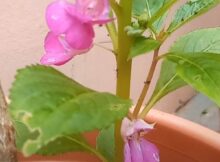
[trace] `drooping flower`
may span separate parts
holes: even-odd
[[[122,126],[122,134],[125,142],[124,151],[124,161],[127,162],[159,162],[159,151],[155,145],[143,138],[143,135],[153,129],[153,125],[148,124],[144,121],[142,119],[134,120],[136,121],[131,121],[126,118],[127,119],[124,119]]]
[[[108,0],[76,0],[75,4],[70,3],[65,0],[56,0],[50,4],[47,8],[46,13],[46,18],[47,24],[51,32],[48,33],[44,43],[45,53],[41,60],[41,64],[54,65],[61,65],[67,62],[72,59],[76,55],[78,55],[86,52],[93,46],[94,32],[93,25],[98,23],[99,24],[107,23],[109,20],[108,16],[109,14],[109,9]]]
[[[76,5],[77,11],[79,15],[83,15],[84,21],[87,22],[91,22],[93,24],[104,24],[112,20],[109,17],[109,4],[108,0],[76,0]]]
[[[82,53],[82,50],[71,49],[65,41],[65,40],[61,39],[63,38],[56,35],[52,32],[49,32],[46,37],[45,40],[44,46],[45,50],[45,54],[44,55],[41,59],[41,63],[47,65],[52,65],[50,64],[57,65],[61,65],[67,62],[72,59],[75,55]]]

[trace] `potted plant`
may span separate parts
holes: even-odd
[[[194,0],[188,1],[179,8],[169,24],[165,21],[169,10],[178,0],[122,0],[118,1],[112,0],[77,0],[73,3],[62,0],[52,1],[46,11],[46,18],[49,30],[45,40],[45,53],[41,60],[42,65],[62,65],[69,61],[77,55],[87,53],[92,46],[94,35],[93,26],[97,24],[105,25],[112,41],[113,55],[116,59],[117,67],[117,78],[116,95],[104,92],[97,92],[78,83],[51,67],[40,65],[33,65],[19,70],[11,90],[9,108],[17,134],[17,147],[26,157],[34,154],[51,155],[69,152],[80,151],[94,155],[101,161],[134,162],[148,161],[152,162],[165,161],[210,161],[217,162],[220,149],[218,134],[187,121],[155,110],[148,113],[155,103],[170,92],[188,84],[207,96],[220,105],[219,85],[220,53],[219,47],[220,33],[220,28],[199,29],[177,39],[166,54],[160,54],[160,48],[169,36],[177,29],[189,21],[219,4],[219,0]],[[137,103],[133,103],[129,100],[132,63],[133,59],[139,55],[151,52],[154,51],[152,61],[144,86]],[[143,103],[154,75],[156,66],[159,61],[162,61],[161,71],[157,84],[151,97],[144,107]],[[62,156],[61,161],[70,160],[70,156],[77,160],[78,154]],[[188,154],[193,145],[207,149],[196,148],[193,155]],[[87,138],[97,138],[97,143],[92,145]],[[85,138],[84,132],[96,130],[94,134],[90,134]],[[212,137],[202,135],[198,128]],[[133,111],[129,110],[133,104]],[[157,125],[147,123],[148,121]],[[191,133],[187,133],[190,129]]]

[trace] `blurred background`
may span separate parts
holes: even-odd
[[[4,91],[8,96],[11,84],[13,81],[17,69],[22,68],[28,65],[38,63],[43,53],[43,44],[44,38],[48,30],[44,18],[45,7],[53,0],[45,0],[41,1],[37,0],[1,0],[0,11],[0,80],[3,86]],[[111,48],[111,44],[106,32],[105,27],[96,27],[96,33],[95,44],[91,51],[86,54],[75,57],[73,60],[63,66],[55,67],[56,68],[72,78],[84,85],[99,91],[115,92],[116,66],[114,56],[106,50],[100,47],[100,45]],[[155,107],[156,108],[170,113],[174,113],[178,115],[209,127],[217,131],[220,131],[220,113],[215,104],[214,104],[202,95],[194,91],[191,87],[187,86],[176,91],[163,98]],[[162,54],[166,52],[170,46],[179,36],[199,28],[210,27],[216,27],[220,26],[220,5],[206,14],[192,21],[175,32],[166,42],[162,48],[160,53]],[[131,97],[135,103],[143,86],[150,63],[151,59],[151,55],[140,56],[134,59],[133,63],[132,80],[132,86]],[[186,1],[180,0],[180,3],[174,6],[168,19],[170,19],[176,8]],[[154,86],[159,73],[160,65],[157,68],[157,73],[154,78]]]

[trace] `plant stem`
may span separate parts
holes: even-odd
[[[7,105],[4,94],[0,83],[0,161],[3,162],[17,162],[16,150],[15,141],[15,132],[11,121],[8,114],[7,109],[8,106]]]
[[[134,109],[134,113],[133,114],[135,118],[137,118],[142,105],[146,95],[149,89],[156,67],[157,63],[158,62],[157,57],[159,53],[159,48],[154,51],[153,60],[148,74],[143,88],[138,100],[138,101]]]
[[[117,31],[114,20],[113,22],[107,23],[106,27],[110,37],[112,41],[113,49],[115,55],[117,55],[118,47],[118,40]],[[113,18],[113,14],[111,11],[110,16],[112,18]]]
[[[166,89],[169,84],[173,82],[172,81],[177,77],[177,74],[175,74],[164,86],[163,88],[159,90],[159,91],[147,104],[139,116],[141,117],[139,118],[144,118],[146,115],[158,100],[161,96],[162,92],[163,94],[164,89]]]
[[[102,154],[100,154],[97,150],[90,146],[75,139],[69,136],[65,136],[66,138],[76,143],[77,143],[83,147],[87,150],[95,155],[101,160],[103,161],[101,162],[108,162],[105,157],[102,156]]]
[[[114,11],[117,17],[120,13],[120,7],[118,3],[117,4],[116,0],[109,0],[109,2],[111,6],[111,7]]]
[[[140,96],[137,103],[136,108],[135,106],[133,116],[136,118],[144,118],[149,111],[155,103],[157,100],[160,94],[159,94],[152,99],[149,100],[147,104],[143,110],[138,117],[139,112],[144,100],[150,86],[153,75],[156,68],[156,66],[159,60],[166,56],[168,54],[164,54],[159,56],[159,52],[161,45],[165,42],[169,35],[167,35],[167,33],[162,32],[158,37],[157,35],[157,40],[160,40],[161,44],[159,48],[154,51],[153,60],[150,69],[149,73],[145,82],[144,88],[143,88]]]
[[[130,95],[130,87],[131,73],[131,69],[132,61],[130,60],[128,60],[128,55],[130,51],[131,43],[132,45],[131,39],[127,34],[124,29],[125,29],[125,27],[131,24],[131,15],[132,1],[130,0],[122,0],[120,1],[120,5],[122,8],[122,12],[118,17],[118,47],[117,66],[117,81],[116,94],[121,97],[127,99],[129,99]]]
[[[129,99],[130,95],[130,89],[131,71],[132,61],[127,59],[130,51],[131,44],[132,44],[131,40],[124,30],[126,26],[130,25],[131,23],[132,0],[121,0],[120,3],[121,11],[117,18],[118,18],[118,45],[117,66],[117,79],[116,92],[117,96],[118,96],[125,99]],[[121,136],[121,125],[122,121],[117,121],[115,124],[115,154],[116,162],[122,162],[124,161],[123,154],[123,147],[124,143]]]

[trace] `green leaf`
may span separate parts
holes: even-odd
[[[139,36],[141,37],[136,37],[134,40],[133,47],[132,45],[131,50],[129,55],[129,59],[130,59],[137,56],[144,54],[153,50],[159,47],[160,46],[160,42],[150,38],[145,38],[147,37]]]
[[[134,15],[138,15],[138,16],[142,14],[144,12],[146,12],[146,0],[133,0],[133,6],[132,4],[133,8],[132,11],[133,9],[133,13]]]
[[[191,32],[182,37],[176,41],[172,47],[171,46],[170,52],[182,52],[186,53],[191,52],[203,52],[216,53],[220,53],[220,28],[209,28],[207,29],[202,29]]]
[[[106,157],[106,159],[107,159],[111,162],[115,161],[115,145],[114,140],[115,142],[114,135],[114,125],[113,125],[108,128],[101,130],[101,131],[98,137],[97,138],[97,148],[100,153]]]
[[[158,13],[164,6],[172,0],[133,0],[133,15],[136,17],[140,16],[144,14],[147,14],[149,18],[157,16],[155,17],[157,18],[153,20],[155,21],[148,20],[151,21],[150,24],[151,28],[155,28],[155,30],[158,34],[161,29],[163,23],[168,13],[164,12],[160,15],[158,15]],[[149,10],[148,12],[147,1],[149,6]]]
[[[154,15],[164,4],[166,0],[133,0],[133,14],[136,15],[140,15],[145,12],[147,12],[147,4],[146,2],[148,1],[150,11],[151,15]]]
[[[197,90],[201,92],[206,95],[220,106],[220,71],[220,56],[219,54],[207,53],[188,54],[176,53],[171,53],[167,55],[168,59],[176,63],[178,65],[177,66],[176,70],[178,75],[186,82],[192,86]]]
[[[78,134],[74,135],[72,135],[68,137],[69,136],[64,136],[54,139],[51,141],[45,146],[38,150],[37,154],[46,155],[52,155],[60,153],[63,153],[71,151],[85,151],[89,152],[88,148],[90,147],[82,135]],[[39,136],[39,132],[35,131],[36,132],[31,132],[25,124],[20,122],[14,122],[14,124],[16,128],[16,147],[17,145],[18,149],[22,149],[23,146],[24,148],[24,144],[29,140],[34,140]]]
[[[21,149],[26,155],[30,155],[36,152],[53,140],[63,136],[68,136],[79,133],[96,129],[102,129],[109,126],[115,121],[124,117],[127,113],[131,105],[131,101],[121,99],[109,93],[100,93],[84,87],[51,67],[39,66],[32,66],[18,71],[18,74],[11,90],[10,100],[11,98],[10,110],[11,114],[15,121],[20,121],[26,125],[31,133],[37,132],[38,136],[35,139],[26,141]]]
[[[219,4],[220,0],[191,0],[187,2],[182,6],[178,9],[167,31],[170,33],[174,31],[178,28],[185,24],[185,23],[202,14],[208,11],[212,8]]]
[[[186,54],[186,55],[190,53],[190,54],[195,55],[199,52],[218,53],[220,53],[220,28],[212,28],[208,29],[201,29],[190,33],[185,35],[185,36],[179,38],[170,49],[170,52],[176,52],[176,53],[180,52]],[[151,99],[149,103],[151,107],[152,106],[160,99],[167,94],[173,91],[174,90],[186,85],[186,84],[176,73],[176,64],[166,59],[162,63],[160,75],[157,84]]]
[[[76,151],[85,152],[94,153],[89,151],[91,150],[87,148],[89,148],[91,147],[84,138],[81,134],[75,134],[77,135],[63,136],[59,137],[54,140],[50,142],[39,150],[37,153],[37,154],[46,155],[52,155],[59,154],[63,153]]]
[[[150,99],[147,105],[150,107],[154,106],[155,103],[163,97],[169,93],[181,87],[186,85],[186,83],[180,78],[179,77],[176,73],[175,69],[176,65],[172,62],[165,59],[162,64],[161,69],[160,75],[155,88],[153,94]]]
[[[161,31],[164,24],[166,18],[168,14],[167,11],[165,14],[156,20],[153,24],[153,28],[154,28],[156,33],[160,33],[160,31]]]
[[[177,2],[179,0],[166,0],[166,2],[165,0],[163,4],[159,9],[158,11],[157,9],[157,11],[151,18],[149,23],[152,24],[157,20],[160,18],[161,19],[165,14],[166,16],[167,11],[171,8],[171,6]]]

